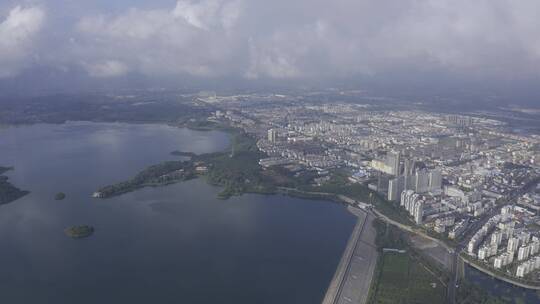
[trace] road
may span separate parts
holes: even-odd
[[[374,239],[375,233],[373,233],[373,249],[376,254],[367,256],[369,265],[373,264],[373,270],[370,265],[366,270],[364,261],[365,257],[355,248],[370,247],[368,246],[357,246],[360,242],[360,237],[353,232],[347,248],[325,297],[322,304],[353,303],[365,303],[369,290],[374,268],[376,263],[377,252],[374,246]],[[495,208],[479,220],[472,223],[465,233],[463,238],[456,248],[452,248],[442,241],[431,236],[410,226],[402,224],[391,219],[374,209],[372,205],[357,201],[341,194],[337,196],[340,200],[352,206],[359,207],[368,215],[373,219],[378,218],[403,230],[416,234],[433,241],[446,249],[452,255],[451,280],[448,285],[447,296],[447,303],[455,304],[460,275],[459,265],[460,259],[459,255],[467,245],[468,241],[477,230],[490,218],[499,212],[502,207],[537,185],[539,181],[538,177],[520,190],[513,193],[505,199],[506,203],[501,203]],[[304,192],[308,194],[326,195],[330,196],[335,194],[316,192]],[[358,271],[368,271],[369,278],[366,278],[366,274]],[[290,188],[282,188],[286,190],[297,190]],[[357,272],[362,275],[356,276]],[[366,227],[364,222],[362,227]],[[358,285],[363,286],[358,289]],[[356,242],[353,239],[358,238]]]
[[[378,253],[374,243],[376,233],[373,227],[372,223],[375,217],[372,213],[357,209],[352,212],[358,216],[358,221],[352,233],[344,253],[322,303],[325,304],[366,304],[377,260]]]
[[[435,242],[445,248],[445,249],[449,251],[454,250],[442,241],[438,239],[428,235],[425,233],[416,229],[413,227],[406,225],[400,223],[391,219],[374,209],[373,208],[373,213],[380,219],[403,230],[419,235],[425,238]]]

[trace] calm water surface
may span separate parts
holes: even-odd
[[[509,301],[510,303],[521,304],[536,304],[540,303],[540,293],[533,290],[518,287],[506,282],[497,279],[485,274],[478,270],[466,264],[465,269],[466,278],[470,281],[479,286],[493,296]]]
[[[0,129],[0,165],[13,165],[16,169],[7,174],[16,186],[33,192],[25,197],[0,208],[0,303],[304,303],[319,303],[333,274],[356,219],[341,206],[327,202],[303,200],[279,196],[246,195],[225,201],[215,199],[219,189],[197,180],[165,187],[145,189],[107,200],[91,199],[90,194],[100,186],[128,178],[150,164],[173,158],[168,152],[176,149],[200,153],[221,150],[228,145],[228,135],[218,132],[200,132],[164,126],[90,123],[71,122],[63,125],[38,125]],[[73,240],[64,235],[63,229],[69,225],[90,224],[96,228],[94,235],[87,239]],[[64,201],[54,201],[54,194],[61,191],[68,195]]]

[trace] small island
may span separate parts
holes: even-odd
[[[65,193],[61,192],[58,192],[55,196],[55,200],[61,200],[65,199],[66,196]]]
[[[75,239],[84,238],[88,237],[92,235],[95,229],[91,226],[85,225],[81,225],[79,226],[73,226],[69,227],[64,230],[65,234],[70,237]]]

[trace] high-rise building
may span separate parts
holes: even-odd
[[[473,237],[469,242],[467,246],[467,250],[470,255],[474,254],[474,252],[478,244],[478,240],[477,239]]]
[[[407,190],[413,190],[415,189],[416,177],[415,175],[404,175],[404,189]]]
[[[540,242],[536,240],[537,241],[532,241],[529,246],[530,246],[530,255],[534,255],[538,253],[540,250]]]
[[[404,185],[405,181],[405,177],[403,176],[399,176],[397,177],[389,180],[388,189],[388,200],[391,201],[399,201],[401,197],[401,193],[405,190]]]
[[[518,254],[518,259],[519,261],[524,260],[528,258],[530,253],[530,247],[525,245],[521,245],[523,246],[519,247]]]
[[[500,269],[501,267],[502,269],[503,263],[504,258],[502,257],[496,257],[494,261],[494,268]]]
[[[400,202],[400,206],[406,207],[405,206],[408,200],[413,193],[414,195],[414,191],[410,190],[406,190],[402,192],[400,196],[401,196]]]
[[[526,273],[526,266],[523,264],[522,264],[518,266],[516,272],[516,276],[519,277],[524,277]]]
[[[495,231],[491,236],[491,244],[493,244],[500,245],[500,244],[502,240],[502,232],[498,231]]]
[[[269,129],[268,132],[268,141],[273,142],[273,143],[277,141],[278,134],[277,130],[273,129]]]
[[[387,153],[385,162],[388,167],[390,168],[390,172],[389,173],[393,175],[399,175],[400,161],[400,153],[396,151],[391,151]]]
[[[467,127],[472,125],[473,123],[473,119],[472,117],[456,115],[450,115],[446,117],[446,121],[447,121],[461,127]]]
[[[400,172],[400,152],[390,151],[386,155],[383,159],[373,159],[371,162],[371,167],[376,170],[390,175],[398,176]]]
[[[513,261],[513,254],[508,253],[504,253],[494,259],[494,267],[497,268],[501,268],[512,263]]]
[[[415,192],[419,193],[423,193],[428,192],[430,188],[429,185],[429,172],[426,170],[421,170],[416,172],[414,188]]]
[[[442,188],[442,174],[440,169],[434,169],[429,172],[429,187],[430,191],[434,191],[439,190]]]
[[[418,194],[411,190],[404,190],[401,194],[400,206],[404,207],[408,212],[414,219],[416,223],[420,225],[423,223],[424,207],[424,201],[421,195]]]
[[[513,237],[508,240],[507,251],[509,253],[514,254],[518,248],[519,246],[519,239]]]
[[[413,214],[416,224],[420,225],[423,221],[423,214],[424,202],[421,200],[419,200],[415,202],[413,210]]]
[[[413,175],[415,167],[415,161],[412,159],[405,159],[404,162],[404,170],[403,175],[408,176]]]
[[[482,260],[484,260],[489,257],[489,248],[486,246],[482,246],[478,251],[478,258]]]

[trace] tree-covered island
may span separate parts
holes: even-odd
[[[65,199],[66,196],[65,193],[61,192],[57,192],[59,193],[55,194],[55,200],[61,200]]]
[[[69,227],[64,230],[65,234],[70,237],[75,239],[88,237],[92,235],[95,229],[91,226],[85,225],[80,225],[78,226],[73,226]]]

